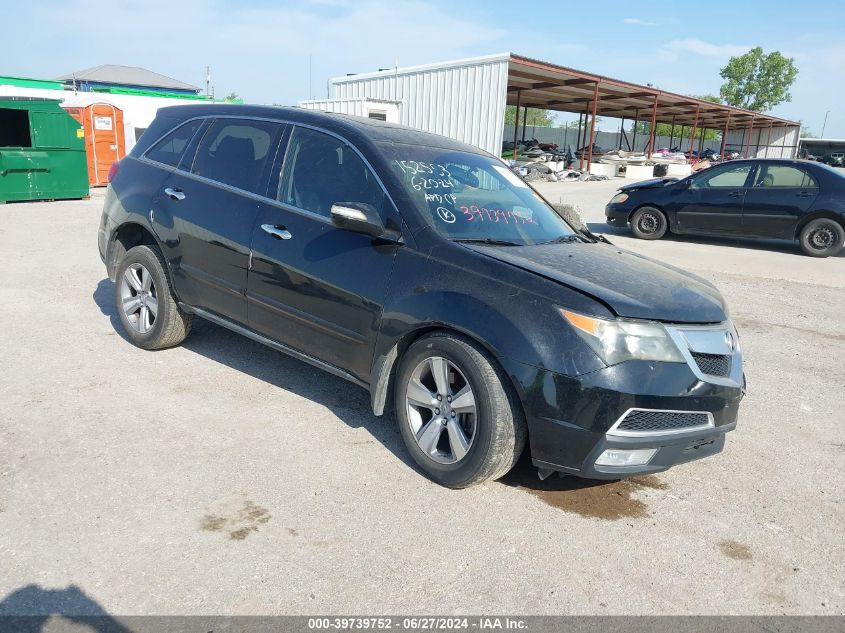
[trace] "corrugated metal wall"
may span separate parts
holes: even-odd
[[[796,125],[791,127],[773,127],[771,133],[771,140],[769,140],[769,127],[754,128],[752,132],[749,146],[748,129],[731,130],[728,135],[726,149],[739,152],[749,157],[768,158],[794,158],[797,153],[799,129]]]
[[[375,74],[332,79],[336,99],[360,99],[364,98],[400,101],[400,123],[419,129],[439,134],[471,144],[497,155],[501,149],[507,83],[508,61],[505,56],[472,59],[459,65],[442,65],[386,71]]]
[[[783,128],[773,127],[770,142],[768,126],[753,129],[750,149],[748,145],[748,129],[730,130],[726,147],[726,153],[730,151],[740,152],[748,157],[795,158],[798,133],[798,127]],[[526,139],[535,138],[541,142],[557,143],[561,148],[571,146],[576,149],[577,137],[577,129],[569,129],[546,127],[535,127],[528,125],[525,134]],[[616,149],[619,145],[619,132],[600,131],[595,134],[595,144],[606,149]],[[680,127],[671,143],[672,147],[681,146],[682,152],[690,151],[689,129],[685,130],[686,135],[682,144],[680,140]],[[636,140],[636,151],[644,151],[649,139],[647,134],[638,133]],[[721,151],[721,139],[705,140],[702,148],[710,148],[717,152]],[[657,148],[670,147],[670,137],[657,136],[655,144]],[[504,140],[513,140],[513,125],[507,124],[504,127]],[[627,131],[628,142],[633,141],[633,134]],[[519,127],[518,140],[522,140],[522,126]],[[698,151],[700,141],[696,140],[693,148]],[[624,139],[621,147],[627,149]],[[767,141],[771,144],[766,147]]]
[[[320,100],[300,101],[297,106],[306,109],[337,113],[368,118],[374,110],[384,114],[387,122],[400,123],[400,103],[392,101],[360,99],[329,99],[327,100]]]

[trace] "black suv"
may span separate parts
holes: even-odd
[[[373,120],[283,108],[205,105],[164,108],[131,152],[114,170],[99,231],[99,251],[113,282],[119,317],[130,339],[141,348],[160,349],[181,343],[197,315],[368,388],[375,415],[394,409],[402,436],[416,463],[435,481],[460,488],[505,475],[528,445],[542,477],[555,471],[593,478],[613,479],[664,470],[673,465],[718,453],[736,422],[744,381],[738,338],[719,292],[703,279],[618,248],[569,223],[499,159],[447,138]]]

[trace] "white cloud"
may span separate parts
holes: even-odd
[[[674,39],[661,46],[657,52],[658,58],[667,62],[676,62],[682,55],[690,54],[726,60],[733,56],[741,55],[751,49],[752,45],[720,44],[713,44],[696,38]]]
[[[653,26],[657,26],[656,22],[646,20],[638,18],[625,18],[623,21],[624,24],[642,26],[646,26],[650,27]]]

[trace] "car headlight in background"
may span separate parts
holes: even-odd
[[[627,193],[621,192],[614,196],[610,201],[610,204],[620,204],[628,200],[629,196]]]
[[[612,320],[596,318],[558,308],[561,314],[574,329],[608,366],[635,359],[668,362],[686,362],[683,356],[662,324],[653,322],[625,320],[616,319]]]

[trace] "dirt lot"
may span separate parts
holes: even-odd
[[[503,481],[456,493],[429,483],[410,463],[392,419],[374,418],[363,390],[207,323],[200,323],[183,347],[152,354],[133,347],[117,332],[111,285],[97,254],[96,233],[102,198],[88,201],[0,205],[0,348],[0,614],[46,609],[89,614],[98,608],[112,614],[481,613],[646,614],[845,613],[845,430],[842,401],[845,382],[845,257],[811,260],[791,245],[720,240],[668,239],[654,244],[610,234],[614,243],[695,271],[716,283],[728,299],[745,348],[749,391],[724,454],[652,477],[602,485],[556,477],[541,484],[526,462]],[[617,185],[607,182],[541,184],[551,199],[578,204],[593,230],[607,232],[601,209]]]

